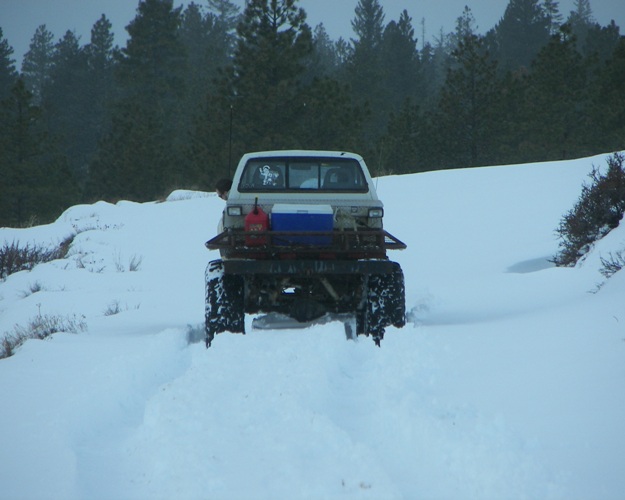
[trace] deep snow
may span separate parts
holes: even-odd
[[[390,254],[405,269],[409,323],[402,329],[389,328],[380,349],[368,337],[346,342],[341,323],[332,323],[302,330],[251,331],[248,317],[248,335],[219,334],[208,351],[202,343],[188,341],[203,323],[204,267],[215,256],[203,243],[214,234],[223,203],[211,193],[174,192],[165,203],[103,203],[71,207],[53,224],[25,229],[0,229],[0,242],[55,244],[77,231],[69,257],[12,275],[0,285],[0,335],[40,314],[84,317],[89,331],[78,334],[60,333],[44,341],[29,340],[14,356],[0,361],[0,499],[171,498],[284,498],[508,498],[619,499],[625,490],[625,274],[618,272],[602,286],[600,257],[625,248],[625,227],[615,229],[575,268],[554,268],[549,261],[558,248],[554,230],[563,214],[574,205],[593,165],[605,167],[604,155],[573,161],[447,171],[379,178],[378,194],[385,203],[387,229],[409,245],[407,250]]]

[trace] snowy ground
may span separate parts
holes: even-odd
[[[0,242],[54,244],[78,231],[68,258],[13,275],[0,284],[0,335],[41,314],[83,317],[89,330],[78,334],[60,333],[44,341],[29,340],[14,356],[0,361],[0,499],[212,498],[217,499],[444,498],[621,499],[625,491],[625,276],[619,271],[601,287],[600,257],[625,248],[625,229],[622,225],[597,244],[587,259],[575,268],[554,268],[549,261],[558,248],[554,231],[562,215],[573,206],[593,165],[605,166],[603,156],[573,161],[451,171],[380,178],[377,191],[386,204],[386,228],[408,244],[408,250],[391,254],[405,269],[409,323],[401,330],[389,328],[380,349],[369,338],[346,342],[341,324],[333,323],[302,330],[251,331],[246,335],[219,334],[209,350],[187,338],[203,324],[204,266],[214,256],[202,245],[214,233],[223,205],[213,194],[176,193],[163,203],[100,203],[73,207],[53,224],[26,229],[0,229]]]

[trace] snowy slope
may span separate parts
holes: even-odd
[[[188,337],[203,324],[204,266],[214,256],[202,244],[214,234],[223,203],[212,194],[175,192],[165,203],[101,203],[72,207],[53,224],[26,229],[0,229],[0,240],[56,244],[77,231],[69,257],[13,275],[0,284],[0,335],[40,314],[83,317],[89,330],[79,334],[59,333],[45,341],[29,341],[12,357],[0,361],[0,425],[4,432],[0,449],[0,499],[169,498],[188,499],[405,498],[622,498],[625,485],[625,275],[619,272],[600,288],[600,257],[625,248],[625,227],[619,227],[598,243],[586,260],[575,268],[554,268],[549,261],[558,248],[554,232],[562,215],[572,207],[592,166],[606,165],[603,156],[573,161],[449,171],[379,178],[378,194],[385,203],[386,228],[408,244],[408,250],[390,255],[405,269],[409,323],[401,330],[389,328],[380,349],[369,338],[346,342],[342,325],[333,323],[303,330],[251,331],[246,335],[219,334],[209,351]]]

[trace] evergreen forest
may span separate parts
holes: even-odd
[[[594,20],[590,0],[576,0],[573,12],[562,13],[556,0],[510,0],[500,21],[481,35],[469,6],[460,13],[453,33],[439,33],[431,43],[424,40],[426,18],[414,20],[405,9],[398,19],[388,20],[378,0],[359,0],[351,24],[354,38],[331,40],[322,23],[312,28],[297,0],[248,0],[243,10],[228,0],[212,0],[175,7],[173,0],[139,0],[134,19],[125,28],[129,36],[124,47],[115,46],[113,26],[105,14],[94,22],[88,42],[69,30],[58,39],[42,24],[36,30],[18,71],[11,46],[0,29],[0,226],[18,227],[48,222],[72,205],[100,200],[156,200],[179,188],[212,191],[216,180],[231,175],[239,158],[244,152],[275,149],[351,150],[364,156],[374,175],[565,159],[625,149],[625,38],[614,21],[603,27]]]

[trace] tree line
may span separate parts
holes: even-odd
[[[460,14],[453,33],[440,33],[432,43],[424,41],[425,19],[421,20],[422,39],[417,39],[415,23],[405,9],[397,20],[388,21],[379,0],[359,0],[351,22],[354,38],[331,40],[322,23],[312,29],[296,0],[249,0],[242,11],[229,0],[208,0],[174,8],[173,0],[140,0],[124,48],[115,47],[112,25],[104,13],[93,25],[89,42],[84,44],[69,30],[57,42],[44,24],[37,28],[18,72],[11,47],[0,31],[0,227],[48,221],[73,204],[98,200],[154,200],[177,188],[212,190],[216,178],[231,175],[237,160],[244,152],[273,149],[320,149],[356,151],[365,156],[375,174],[404,173],[453,168],[562,159],[625,149],[625,39],[614,22],[604,27],[594,21],[589,0],[578,0],[566,19],[554,0],[510,0],[500,21],[482,36],[469,7]]]

